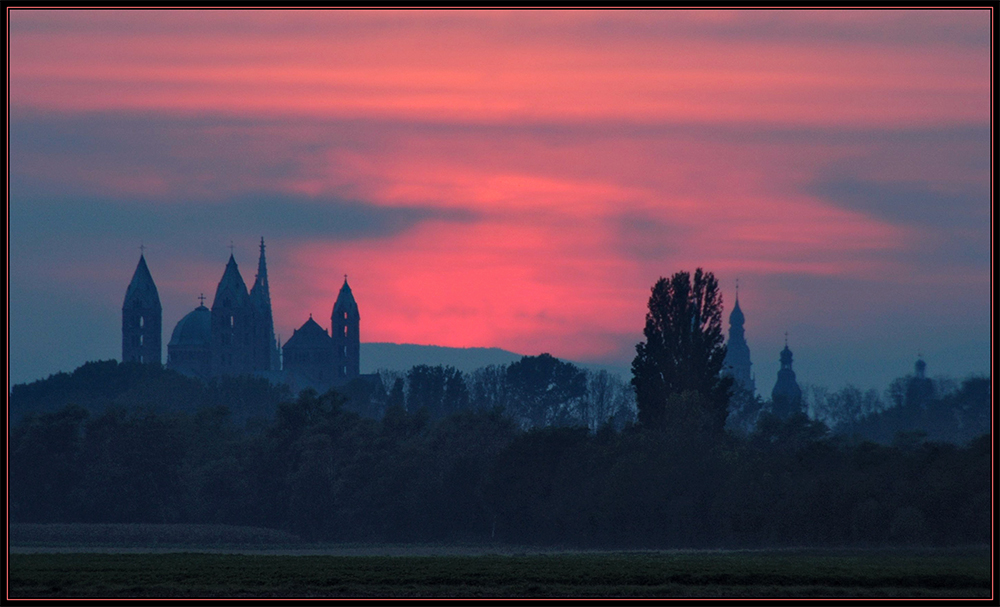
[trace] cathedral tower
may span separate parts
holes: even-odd
[[[246,286],[240,274],[233,255],[231,255],[217,289],[211,310],[211,374],[215,376],[226,375],[232,376],[252,373],[251,338],[253,331],[252,325],[253,317],[252,308]]]
[[[800,387],[797,383],[795,374],[792,368],[792,353],[788,347],[786,334],[786,344],[780,355],[780,368],[775,386],[772,391],[773,412],[780,417],[787,417],[802,410],[802,396]]]
[[[733,377],[735,381],[735,386],[746,390],[755,395],[755,382],[751,372],[750,350],[745,339],[744,328],[745,319],[739,303],[737,286],[735,304],[729,318],[729,335],[727,343],[727,351],[722,372]]]
[[[333,342],[333,357],[335,377],[338,383],[344,383],[359,376],[360,372],[360,358],[359,315],[358,306],[348,284],[346,274],[345,279],[334,306],[331,319],[331,330]]]
[[[142,253],[140,259],[127,289],[122,308],[122,362],[134,362],[160,364],[162,356],[161,337],[162,310],[157,290]]]
[[[252,323],[251,348],[252,366],[255,371],[261,371],[280,370],[277,347],[274,335],[274,329],[265,255],[265,244],[262,236],[260,246],[260,254],[257,273],[254,285],[251,289],[249,295],[253,318]]]

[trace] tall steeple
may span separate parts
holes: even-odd
[[[787,417],[802,410],[801,396],[801,389],[797,383],[795,374],[792,368],[793,355],[787,344],[787,334],[786,332],[784,349],[780,352],[780,368],[775,386],[772,391],[773,412],[780,417]]]
[[[238,375],[251,373],[252,369],[250,352],[251,346],[252,312],[248,293],[232,252],[223,275],[218,285],[211,309],[212,365],[211,371],[212,375]]]
[[[162,310],[157,289],[142,254],[127,289],[122,308],[122,362],[134,361],[142,363],[161,364],[162,358],[161,330],[162,318]]]
[[[359,325],[360,317],[358,307],[345,275],[343,284],[333,308],[331,319],[331,329],[334,347],[333,358],[336,382],[345,382],[358,377],[360,373],[360,348]]]
[[[745,318],[740,306],[738,296],[738,281],[734,307],[729,318],[729,337],[727,343],[727,350],[722,372],[733,377],[737,386],[747,390],[753,395],[755,391],[755,382],[751,372],[750,350],[745,339],[744,326]]]
[[[274,332],[273,319],[266,265],[264,240],[262,236],[260,244],[260,253],[256,278],[249,294],[253,312],[252,356],[254,369],[259,371],[278,370],[280,366]]]

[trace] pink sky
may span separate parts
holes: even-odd
[[[908,371],[918,347],[937,368],[957,375],[988,369],[989,267],[989,139],[991,99],[990,11],[629,11],[625,12],[49,11],[9,10],[12,212],[11,237],[28,243],[12,250],[12,285],[32,294],[59,280],[95,309],[117,308],[134,263],[132,249],[142,239],[164,303],[165,332],[216,284],[233,238],[245,280],[252,283],[258,236],[267,238],[277,330],[287,336],[309,316],[327,318],[344,273],[348,273],[362,311],[362,340],[491,347],[627,366],[641,332],[648,290],[657,277],[701,266],[720,277],[728,306],[738,276],[755,367],[769,387],[784,331],[789,331],[804,380],[877,386]],[[30,245],[43,242],[45,207],[30,200],[84,196],[155,214],[175,206],[194,219],[209,204],[232,204],[259,194],[295,199],[299,209],[352,200],[380,217],[413,211],[423,214],[402,228],[349,236],[243,221],[244,230],[195,222],[209,253],[194,255],[169,233],[125,225],[104,236],[64,228],[81,247],[116,253],[86,255],[56,269]],[[946,324],[946,309],[961,319],[951,334],[915,328],[911,322]],[[79,361],[118,355],[99,345]]]

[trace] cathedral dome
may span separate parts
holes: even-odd
[[[211,341],[211,313],[207,307],[202,305],[186,315],[178,322],[173,331],[168,346],[208,346]]]

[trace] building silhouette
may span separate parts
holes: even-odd
[[[360,343],[359,330],[360,318],[358,306],[345,276],[331,315],[331,329],[329,333],[310,317],[300,328],[295,330],[284,346],[284,380],[294,389],[310,386],[314,387],[342,385],[360,376]]]
[[[162,310],[157,289],[148,268],[142,252],[139,261],[127,289],[122,308],[122,361],[160,364],[162,355],[161,341],[162,329]]]
[[[926,377],[926,363],[920,356],[915,363],[914,370],[914,375],[908,378],[906,389],[905,402],[907,406],[924,406],[935,397],[935,393],[934,386],[930,378]]]
[[[253,375],[288,384],[296,390],[309,387],[322,391],[360,377],[360,317],[357,304],[346,278],[333,308],[330,334],[310,318],[280,350],[275,337],[264,242],[262,237],[257,272],[252,288],[248,290],[232,253],[218,284],[210,309],[204,305],[204,294],[200,305],[181,319],[174,328],[167,346],[167,367],[187,375],[205,379],[223,376]],[[123,302],[122,328],[122,360],[159,364],[161,360],[161,332],[162,312],[156,287],[142,255]]]
[[[787,417],[802,411],[802,393],[792,369],[792,353],[787,344],[787,335],[784,349],[780,352],[780,368],[775,386],[772,391],[772,405],[774,414],[780,417]]]
[[[737,287],[734,307],[729,317],[729,334],[727,342],[727,350],[723,366],[723,373],[732,376],[734,380],[734,387],[748,391],[752,395],[756,394],[755,379],[751,371],[752,366],[748,344],[745,339],[744,326],[745,318],[739,303]]]

